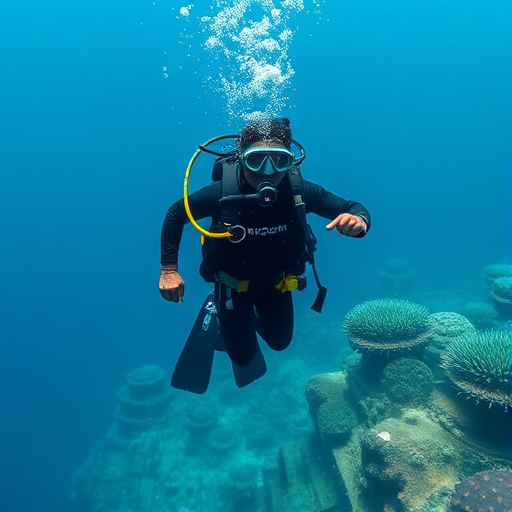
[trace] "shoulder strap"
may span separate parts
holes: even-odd
[[[317,240],[313,232],[306,219],[306,207],[303,197],[303,180],[300,167],[294,165],[288,172],[288,176],[294,200],[295,209],[301,226],[303,231],[306,248],[307,261],[312,265],[314,276],[318,289],[318,293],[314,303],[311,309],[317,312],[321,312],[325,299],[327,293],[327,289],[321,285],[315,266],[314,253],[317,248]]]
[[[288,177],[290,184],[294,201],[295,209],[297,213],[299,220],[305,239],[308,261],[310,264],[314,264],[314,253],[317,248],[317,240],[306,220],[306,206],[303,197],[303,180],[300,168],[301,167],[295,166],[288,171]]]
[[[240,195],[240,188],[238,176],[238,165],[236,161],[231,163],[225,161],[222,166],[222,197],[235,196]],[[241,201],[228,201],[222,203],[221,223],[228,226],[233,226],[238,224],[240,215]]]

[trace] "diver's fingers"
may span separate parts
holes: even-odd
[[[160,293],[162,297],[166,300],[171,301],[172,299],[170,292],[170,290],[162,289],[160,289]]]
[[[326,229],[331,230],[339,225],[340,221],[343,217],[346,214],[340,214],[339,216],[326,225]]]

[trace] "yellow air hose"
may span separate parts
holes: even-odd
[[[191,170],[196,160],[203,148],[219,140],[230,138],[238,138],[238,135],[223,135],[211,139],[197,149],[191,159],[186,170],[184,182],[184,205],[188,217],[193,226],[204,235],[213,238],[227,238],[233,235],[229,231],[218,233],[210,232],[202,228],[194,219],[191,212],[188,199],[188,183]]]

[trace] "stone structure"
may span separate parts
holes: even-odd
[[[309,439],[286,446],[280,451],[277,468],[264,473],[266,496],[266,512],[310,511],[321,512],[446,512],[452,499],[452,510],[482,510],[477,508],[455,508],[457,490],[461,482],[475,474],[497,468],[512,469],[512,414],[496,407],[490,409],[485,405],[458,395],[446,374],[436,369],[435,376],[425,362],[411,357],[395,359],[375,366],[376,375],[370,375],[364,368],[364,357],[358,356],[349,360],[344,371],[313,376],[306,388],[306,396],[315,432]],[[440,320],[444,321],[449,317],[445,314]]]

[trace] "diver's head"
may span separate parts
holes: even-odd
[[[255,188],[263,181],[267,181],[277,186],[287,172],[294,164],[296,159],[295,154],[291,150],[292,136],[289,119],[285,118],[270,119],[266,118],[259,118],[245,126],[241,132],[239,146],[239,156],[246,180]]]

